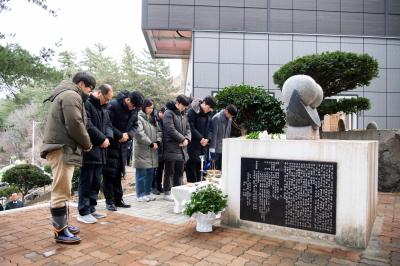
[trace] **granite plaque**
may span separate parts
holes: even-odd
[[[241,158],[241,186],[240,219],[306,230],[332,234],[336,234],[336,193],[337,171],[337,163],[333,162],[304,161],[250,158]]]

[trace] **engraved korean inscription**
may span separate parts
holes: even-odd
[[[264,159],[252,158],[241,158],[241,188],[240,219],[277,225],[325,233],[336,234],[336,193],[337,171],[337,163],[333,162],[300,161],[290,160]]]

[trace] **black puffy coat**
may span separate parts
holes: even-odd
[[[192,103],[187,115],[190,126],[192,138],[188,146],[188,150],[189,158],[194,161],[200,161],[200,155],[208,156],[208,145],[204,147],[199,143],[202,138],[206,139],[210,139],[210,125],[212,117],[211,112],[207,113],[207,114],[202,111],[200,104],[203,102],[200,100],[196,100],[192,102]]]
[[[129,110],[127,106],[124,102],[124,99],[128,97],[127,92],[123,91],[118,94],[117,99],[112,100],[107,107],[108,112],[113,129],[114,138],[110,141],[110,145],[107,151],[107,162],[105,167],[103,167],[103,175],[108,177],[119,178],[125,174],[125,166],[127,159],[129,141],[123,143],[119,143],[118,140],[122,138],[124,132],[129,134],[129,140],[133,140],[138,127],[138,109]]]
[[[186,139],[191,140],[191,134],[190,127],[188,121],[187,116],[184,112],[182,113],[178,110],[173,102],[166,103],[167,110],[165,112],[163,121],[164,129],[163,133],[164,135],[164,160],[186,161],[188,160],[187,147],[181,147],[178,145]]]
[[[162,135],[162,140],[160,145],[158,149],[158,158],[159,162],[164,161],[164,129],[163,120],[160,119],[157,113],[155,116],[155,118],[157,123],[161,131]]]
[[[90,95],[88,100],[85,103],[85,108],[87,116],[87,123],[86,127],[90,137],[93,146],[91,150],[87,153],[83,153],[83,164],[106,164],[106,149],[100,147],[107,137],[110,141],[113,137],[113,134],[108,113],[106,109],[106,105],[101,105],[99,99],[92,95]]]

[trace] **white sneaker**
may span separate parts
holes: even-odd
[[[77,218],[78,221],[83,223],[92,224],[97,222],[97,220],[92,214],[88,214],[83,216],[82,215],[78,215]]]
[[[144,196],[148,199],[150,200],[148,201],[152,201],[156,200],[156,197],[152,194]]]
[[[97,212],[94,212],[90,214],[95,218],[98,219],[106,218],[108,216],[105,214]]]
[[[174,201],[174,200],[171,195],[164,195],[164,200],[169,201]]]
[[[139,202],[145,202],[150,201],[144,196],[142,197],[138,197],[137,200]]]

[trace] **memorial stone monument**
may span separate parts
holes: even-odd
[[[287,112],[287,129],[286,140],[269,140],[223,139],[223,169],[221,183],[221,188],[228,196],[228,206],[222,216],[222,222],[227,225],[236,226],[276,237],[292,238],[307,242],[317,240],[329,243],[361,248],[366,248],[376,215],[377,199],[378,141],[319,140],[319,129],[321,125],[317,109],[323,98],[322,88],[310,77],[305,75],[297,75],[290,78],[285,82],[282,92]]]

